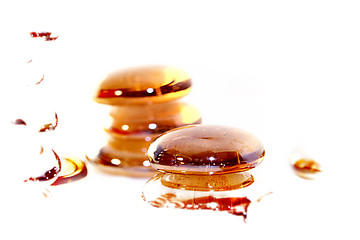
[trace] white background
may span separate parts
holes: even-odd
[[[296,238],[306,237],[310,239],[340,236],[350,239],[357,239],[356,218],[359,213],[356,175],[359,167],[358,144],[359,101],[358,90],[360,55],[360,5],[355,1],[314,1],[61,1],[57,2],[43,1],[3,1],[0,5],[0,46],[1,108],[6,113],[23,102],[23,96],[17,93],[17,82],[26,78],[25,64],[30,58],[38,69],[44,69],[45,79],[41,87],[49,92],[47,108],[59,114],[59,127],[54,133],[54,147],[60,152],[83,158],[85,154],[95,151],[102,138],[101,129],[102,112],[91,99],[96,86],[108,72],[130,66],[160,64],[175,66],[186,70],[192,77],[194,85],[192,93],[185,99],[201,109],[204,123],[231,125],[245,129],[260,137],[267,151],[265,161],[254,171],[265,188],[273,192],[260,203],[249,206],[249,223],[243,224],[240,218],[224,213],[155,209],[141,200],[141,190],[146,180],[104,175],[90,167],[88,177],[82,181],[49,189],[53,194],[51,200],[31,208],[35,217],[19,210],[23,202],[6,205],[7,214],[0,218],[8,224],[3,226],[16,237],[19,233],[32,238],[34,233],[55,237],[106,237],[110,239],[132,238],[214,238],[225,237],[258,239],[263,237]],[[324,177],[318,181],[306,181],[298,178],[292,173],[288,162],[292,151],[299,145],[305,146],[326,169]],[[31,31],[49,31],[60,38],[54,42],[30,43],[28,38]],[[48,221],[43,222],[37,211],[49,213]],[[8,193],[1,197],[7,203]],[[2,141],[11,136],[2,134]]]

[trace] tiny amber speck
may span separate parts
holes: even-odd
[[[148,155],[150,162],[155,169],[166,172],[185,174],[203,174],[208,175],[246,171],[255,167],[263,160],[265,153],[264,147],[258,139],[252,135],[240,129],[226,126],[208,125],[192,125],[171,130],[161,135],[149,146]]]
[[[307,179],[312,179],[314,175],[320,172],[321,172],[321,165],[312,159],[301,158],[294,163],[293,166],[294,169],[296,174],[301,177]]]

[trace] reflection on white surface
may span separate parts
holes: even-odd
[[[202,3],[198,2],[137,1],[129,2],[108,1],[82,4],[64,1],[59,5],[32,1],[22,3],[21,7],[13,3],[0,3],[0,21],[5,23],[1,32],[0,56],[1,100],[2,108],[9,112],[13,104],[21,104],[21,97],[12,91],[15,81],[24,80],[18,66],[32,58],[38,69],[46,69],[44,82],[60,119],[54,143],[59,151],[65,150],[81,157],[90,151],[98,151],[101,127],[98,121],[99,115],[91,103],[93,89],[106,73],[118,68],[146,64],[169,64],[185,69],[193,77],[194,89],[186,99],[200,109],[205,123],[238,126],[251,132],[264,142],[266,153],[265,159],[256,172],[259,180],[273,187],[273,193],[258,203],[251,204],[248,213],[248,223],[244,224],[235,216],[219,212],[170,210],[151,208],[141,198],[142,187],[146,180],[103,175],[90,167],[87,178],[68,185],[51,187],[52,198],[45,203],[27,202],[24,198],[11,203],[5,196],[0,199],[6,221],[3,235],[7,231],[30,238],[36,230],[62,237],[99,236],[110,239],[128,235],[158,238],[160,234],[177,239],[193,236],[212,239],[229,236],[248,237],[306,238],[359,236],[353,218],[359,215],[357,186],[359,118],[358,109],[359,98],[357,84],[360,74],[358,70],[360,51],[358,25],[360,21],[356,2],[303,1],[297,3],[285,1],[233,2]],[[288,163],[291,153],[298,144],[305,143],[318,148],[318,154],[329,168],[328,175],[319,181],[306,181],[294,175]],[[46,53],[37,51],[22,40],[29,31],[54,31],[58,37],[55,49],[48,49]],[[35,57],[49,55],[58,57],[35,62]],[[178,222],[186,223],[186,228],[179,229]],[[34,78],[41,77],[34,69]],[[45,222],[43,216],[52,219]],[[25,231],[18,231],[21,225]],[[52,231],[56,225],[56,235]]]

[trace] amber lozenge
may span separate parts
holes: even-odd
[[[217,174],[232,173],[246,171],[255,167],[263,160],[265,153],[264,147],[256,137],[245,131],[240,129],[226,126],[210,125],[193,125],[171,130],[160,136],[150,145],[148,152],[148,157],[152,166],[156,169],[165,172],[191,174],[203,174],[208,175]]]

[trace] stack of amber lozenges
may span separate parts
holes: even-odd
[[[201,123],[201,117],[199,112],[195,107],[178,100],[183,96],[187,95],[191,88],[192,84],[191,80],[188,74],[182,70],[170,67],[158,66],[148,66],[128,69],[116,72],[111,74],[100,83],[95,100],[96,102],[112,106],[110,113],[112,120],[111,126],[105,129],[109,136],[107,145],[102,148],[96,158],[90,161],[94,163],[102,169],[123,175],[138,176],[148,176],[154,174],[154,169],[151,167],[146,155],[147,148],[152,140],[160,134],[171,129],[192,124]]]

